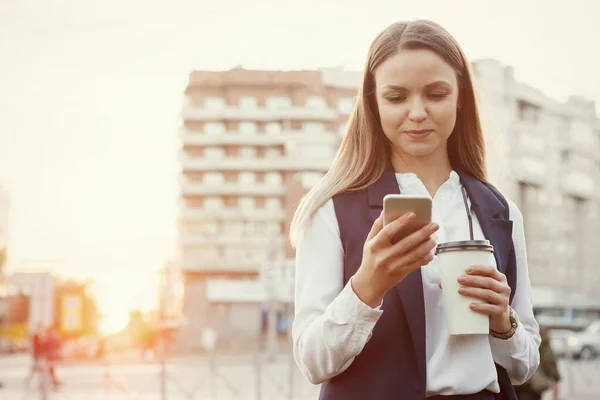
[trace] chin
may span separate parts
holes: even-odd
[[[430,156],[436,152],[436,148],[432,146],[424,144],[415,144],[408,146],[404,146],[398,150],[403,153],[411,157],[426,157]]]

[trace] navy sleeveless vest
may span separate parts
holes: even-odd
[[[385,295],[382,307],[384,312],[375,326],[371,338],[347,370],[323,383],[321,387],[320,400],[425,400],[426,387],[425,314],[421,270],[416,270]],[[380,215],[383,205],[383,198],[386,194],[399,193],[399,187],[391,164],[378,181],[365,190],[344,193],[334,196],[333,200],[344,251],[344,286],[357,271],[361,262],[364,243],[374,221]],[[469,197],[484,234],[494,247],[494,253],[499,270],[504,273],[514,295],[516,286],[516,260],[512,238],[512,222],[509,218],[508,205],[504,197],[494,188],[465,173],[458,172]],[[500,393],[496,394],[486,391],[474,395],[449,397],[471,399],[518,400],[505,369],[496,364],[500,389]]]

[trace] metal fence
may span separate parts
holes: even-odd
[[[5,400],[80,400],[194,400],[306,400],[318,398],[319,387],[311,384],[301,375],[289,353],[280,353],[273,357],[263,353],[244,354],[225,354],[179,357],[143,363],[127,364],[94,363],[76,364],[62,364],[57,367],[57,374],[62,384],[54,389],[47,374],[38,374],[35,380],[25,389],[13,387],[12,395],[0,391],[0,399]],[[600,360],[590,361],[561,360],[560,367],[563,378],[560,388],[560,399],[586,400],[600,399]],[[552,398],[552,393],[548,393],[544,398]]]
[[[236,399],[253,400],[305,400],[318,398],[319,387],[312,385],[301,375],[290,354],[279,354],[273,357],[263,353],[236,355],[229,354],[181,357],[139,364],[111,364],[107,363],[65,364],[57,366],[56,373],[62,383],[55,388],[45,368],[45,373],[39,373],[19,399],[52,400],[64,399],[143,400],[149,399],[172,400],[232,400]]]

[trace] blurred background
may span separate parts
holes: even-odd
[[[472,63],[488,147],[491,180],[520,207],[524,216],[534,305],[540,324],[550,329],[552,347],[559,356],[564,378],[554,396],[566,399],[600,399],[600,266],[595,252],[600,229],[600,59],[597,50],[599,3],[592,0],[483,2],[466,0],[409,2],[340,0],[270,1],[92,0],[2,0],[0,8],[0,304],[0,398],[137,399],[315,399],[319,391],[300,375],[292,359],[289,332],[293,318],[294,253],[286,237],[297,201],[324,175],[340,142],[354,104],[368,47],[378,32],[394,21],[425,17],[440,23],[456,37]],[[22,384],[30,371],[35,333],[52,327],[60,338],[59,388],[51,392]]]

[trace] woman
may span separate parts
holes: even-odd
[[[296,248],[296,316],[293,326],[294,354],[299,367],[312,384],[323,383],[320,398],[328,400],[419,399],[453,397],[463,399],[516,399],[512,385],[526,381],[538,366],[540,337],[531,304],[522,219],[519,209],[487,182],[484,144],[468,61],[454,38],[441,27],[431,21],[397,22],[378,35],[370,49],[357,101],[346,135],[326,176],[304,197],[293,219],[290,236]],[[490,316],[490,334],[461,337],[447,335],[435,249],[436,243],[469,239],[467,212],[460,192],[464,186],[473,215],[475,239],[487,238],[493,244],[498,268],[477,266],[461,280],[461,294],[485,300],[486,304],[472,306],[474,310]],[[433,198],[433,223],[393,244],[388,239],[412,218],[406,214],[383,227],[381,216],[383,195],[397,193],[428,194]]]

